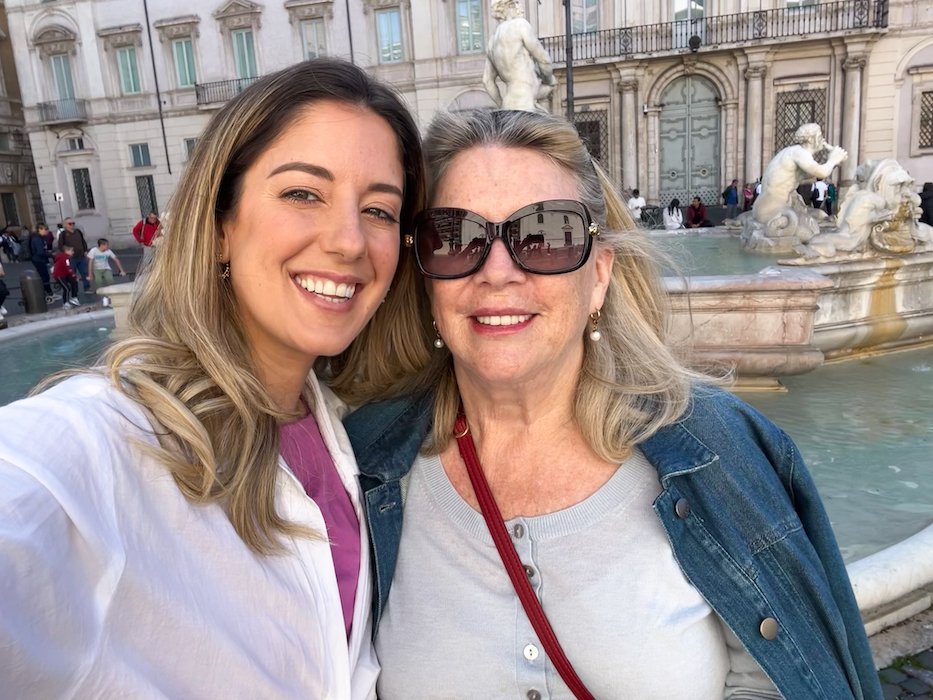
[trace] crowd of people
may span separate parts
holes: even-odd
[[[393,89],[344,60],[316,58],[259,79],[214,114],[182,176],[161,241],[143,266],[123,339],[114,342],[94,367],[53,377],[30,397],[0,409],[0,678],[9,697],[292,697],[345,699],[455,697],[594,698],[882,698],[864,627],[827,514],[799,452],[783,430],[679,359],[655,248],[573,126],[561,117],[532,111],[490,110],[436,116],[423,139],[405,103]],[[71,224],[59,254],[76,278],[89,251]],[[481,230],[474,251],[437,248],[438,231]],[[519,249],[522,228],[540,228],[555,253],[526,256]],[[685,220],[700,227],[709,220],[696,197]],[[91,266],[113,260],[100,240]],[[69,440],[35,440],[52,425]]]

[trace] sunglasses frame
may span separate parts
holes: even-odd
[[[425,277],[442,280],[459,279],[475,274],[482,268],[496,239],[501,239],[513,261],[523,271],[533,274],[548,275],[565,274],[579,269],[588,261],[592,248],[592,239],[600,235],[600,229],[585,205],[577,200],[556,199],[537,202],[524,206],[511,214],[502,222],[493,222],[470,210],[454,207],[436,207],[424,209],[414,218],[414,234],[405,235],[405,245],[414,249],[415,258],[419,269]],[[584,239],[584,249],[579,261],[570,267],[554,270],[542,271],[530,268],[520,260],[509,239],[505,234],[509,226],[517,220],[529,215],[543,212],[558,213],[567,213],[581,216],[585,223],[587,234]],[[454,274],[441,274],[428,272],[425,268],[415,242],[421,223],[439,211],[458,212],[462,220],[469,220],[482,226],[486,233],[485,245],[482,253],[473,267],[466,272]]]

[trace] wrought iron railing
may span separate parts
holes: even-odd
[[[751,41],[790,39],[854,31],[873,32],[888,26],[888,0],[841,0],[791,8],[787,7],[655,24],[611,29],[572,35],[574,62],[682,50],[700,50],[704,47],[734,44]],[[565,63],[566,36],[543,37],[541,41],[555,64]]]
[[[233,98],[258,79],[258,77],[251,77],[249,78],[244,78],[206,83],[199,83],[195,85],[197,104],[202,105],[225,102]]]
[[[49,102],[44,102],[38,103],[39,115],[39,121],[42,123],[82,122],[87,120],[86,100],[73,98]]]

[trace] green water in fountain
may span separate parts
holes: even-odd
[[[660,234],[653,234],[652,237],[660,248],[672,258],[677,270],[686,276],[754,274],[784,258],[793,257],[786,254],[773,256],[747,253],[742,249],[737,235],[704,229],[702,233],[689,232],[674,235]]]

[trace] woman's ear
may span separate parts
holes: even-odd
[[[593,252],[595,259],[595,265],[596,281],[594,287],[591,308],[598,309],[603,306],[608,288],[611,278],[615,254],[614,250],[608,246],[594,246]]]

